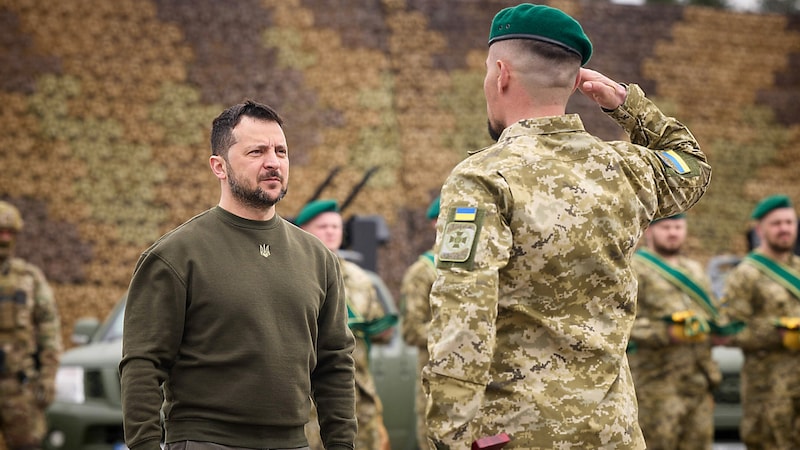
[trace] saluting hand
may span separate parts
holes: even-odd
[[[585,95],[607,110],[613,110],[623,104],[626,98],[627,94],[625,87],[596,71],[588,69],[580,68],[580,81],[577,88]]]

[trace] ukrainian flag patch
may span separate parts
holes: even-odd
[[[660,158],[663,163],[674,170],[677,173],[682,175],[691,172],[691,170],[685,160],[676,152],[672,150],[667,151],[655,151],[656,155]]]
[[[459,222],[471,222],[475,221],[477,212],[477,208],[473,207],[457,207],[454,215],[453,220]]]

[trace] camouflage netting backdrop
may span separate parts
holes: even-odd
[[[42,267],[53,284],[62,313],[65,340],[78,316],[104,316],[125,291],[137,256],[161,234],[218,202],[218,183],[207,168],[209,123],[223,108],[249,97],[274,105],[285,118],[292,165],[289,196],[278,206],[281,215],[292,217],[334,166],[342,170],[321,196],[343,200],[370,167],[380,167],[344,214],[380,214],[390,227],[391,239],[380,251],[378,270],[396,294],[404,269],[434,241],[423,214],[451,168],[471,150],[488,145],[482,85],[488,26],[495,12],[516,2],[493,0],[247,0],[237,2],[154,0],[0,0],[0,168],[0,197],[19,206],[27,223],[19,244],[19,255]],[[782,191],[800,205],[800,74],[800,16],[744,14],[695,7],[614,5],[603,1],[555,0],[546,3],[564,9],[582,22],[596,49],[589,66],[623,82],[636,82],[669,113],[689,124],[709,156],[715,173],[708,195],[690,212],[691,254],[704,261],[719,253],[745,253],[749,211],[761,196]],[[570,104],[570,112],[581,112],[588,130],[606,139],[621,138],[618,127],[578,93]]]

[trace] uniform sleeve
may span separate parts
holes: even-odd
[[[338,262],[332,254],[328,263],[330,283],[327,288],[325,303],[319,314],[318,358],[317,366],[312,375],[312,394],[317,408],[320,427],[320,435],[326,449],[353,449],[356,435],[354,365],[352,354],[356,342],[347,325],[347,311],[344,288],[344,283]]]
[[[641,153],[654,172],[658,200],[657,209],[651,212],[654,218],[667,217],[687,210],[699,200],[707,189],[711,176],[711,168],[697,141],[687,127],[674,118],[666,116],[648,99],[637,85],[631,83],[628,87],[628,95],[623,105],[608,113],[628,134],[632,143],[649,150]]]
[[[425,260],[418,259],[407,271],[402,281],[401,288],[401,298],[403,319],[402,326],[402,333],[405,342],[410,345],[427,348],[428,333],[427,329],[431,317],[429,300],[432,284],[436,277],[427,276],[427,269]]]
[[[44,275],[39,269],[34,269],[33,273],[35,285],[34,290],[35,301],[34,320],[36,329],[37,351],[40,365],[39,378],[47,382],[54,382],[59,363],[61,353],[63,349],[61,335],[60,318],[53,292]]]
[[[469,449],[476,436],[472,426],[480,407],[489,378],[490,367],[496,340],[496,321],[498,310],[498,292],[499,270],[507,264],[512,246],[512,235],[506,219],[497,205],[505,205],[510,198],[508,185],[497,175],[492,179],[454,171],[442,188],[440,217],[437,223],[437,235],[436,244],[438,277],[432,288],[430,299],[432,318],[428,336],[429,362],[423,371],[423,384],[427,397],[426,414],[430,438],[436,447],[448,447],[452,450]],[[472,222],[451,222],[457,207],[467,207],[467,218],[473,218]]]

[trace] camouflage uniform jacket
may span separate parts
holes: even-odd
[[[522,120],[505,129],[497,143],[471,155],[453,170],[442,190],[436,242],[438,278],[431,292],[432,321],[429,330],[430,360],[422,374],[427,395],[429,436],[438,448],[468,449],[475,438],[506,431],[513,439],[506,449],[645,448],[638,422],[635,395],[625,351],[635,314],[636,280],[629,261],[643,230],[654,218],[672,215],[688,209],[703,195],[710,180],[710,169],[692,134],[677,120],[664,116],[636,85],[630,85],[625,103],[609,114],[628,132],[632,142],[604,142],[586,132],[577,114]]]
[[[778,396],[787,398],[800,396],[800,383],[797,383],[797,375],[800,371],[800,352],[786,349],[782,344],[781,337],[775,327],[775,321],[781,317],[800,317],[800,300],[791,294],[789,290],[765,274],[745,259],[728,274],[724,291],[723,310],[732,320],[742,320],[747,324],[746,329],[734,336],[732,344],[741,347],[745,355],[743,374],[748,383],[758,383],[758,387],[751,389],[744,385],[748,398]],[[793,255],[788,266],[796,271],[800,271],[800,256]]]
[[[631,340],[636,343],[636,350],[627,355],[638,393],[652,382],[667,382],[681,386],[681,392],[694,392],[698,395],[708,393],[722,378],[717,364],[712,360],[710,339],[700,343],[671,343],[667,328],[672,324],[664,318],[680,311],[689,311],[709,321],[713,320],[711,314],[682,290],[664,277],[659,271],[633,257],[632,265],[637,275],[638,283],[637,315],[632,329]],[[697,262],[680,256],[675,267],[688,275],[711,296],[710,282],[702,266]]]
[[[403,317],[402,328],[403,337],[405,342],[418,348],[418,354],[420,362],[423,366],[427,361],[428,328],[431,318],[429,298],[432,285],[437,276],[433,260],[426,255],[422,255],[406,270],[401,285],[401,297]]]
[[[428,328],[431,318],[429,299],[432,285],[436,279],[435,258],[432,250],[424,253],[406,270],[401,285],[401,302],[403,318],[402,325],[403,338],[406,343],[417,347],[417,376],[420,374],[428,360],[427,344],[428,340]],[[417,414],[417,421],[416,430],[418,450],[426,450],[430,448],[427,441],[427,428],[425,417],[426,398],[419,377],[415,384],[415,410]]]
[[[340,258],[339,260],[342,272],[348,306],[366,321],[378,319],[384,315],[384,310],[379,300],[371,279],[357,264]],[[382,413],[382,408],[373,377],[369,369],[369,347],[364,336],[356,335],[356,344],[353,354],[355,365],[355,382],[358,389],[356,410],[359,417],[359,423],[362,423],[362,416],[365,412],[370,417]]]
[[[23,372],[26,377],[34,379],[38,378],[45,382],[54,383],[62,347],[59,315],[53,293],[43,273],[35,266],[17,258],[10,258],[0,269],[0,344],[4,353],[4,371],[19,377]],[[40,367],[37,373],[35,357]]]

